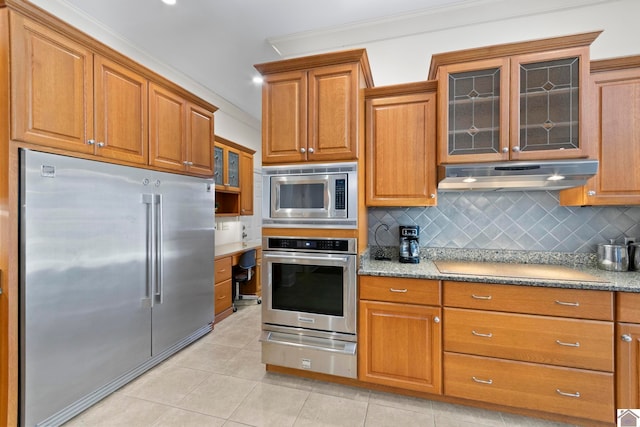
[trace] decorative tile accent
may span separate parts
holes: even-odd
[[[564,207],[559,205],[559,191],[534,191],[530,192],[447,192],[438,194],[438,207],[386,208],[368,208],[369,246],[375,246],[374,231],[382,222],[390,227],[387,231],[383,226],[376,232],[380,246],[391,247],[399,245],[398,225],[420,225],[420,247],[542,251],[592,253],[596,251],[596,245],[614,239],[621,240],[623,236],[640,237],[640,206],[596,207]]]

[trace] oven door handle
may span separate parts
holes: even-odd
[[[351,355],[356,355],[356,343],[352,342],[339,341],[324,338],[308,337],[297,335],[285,334],[269,331],[263,331],[260,341],[266,343],[279,344],[299,348],[304,348],[344,354]]]
[[[341,261],[345,263],[349,262],[349,258],[345,256],[334,256],[333,254],[329,254],[324,256],[320,256],[302,255],[303,256],[297,255],[291,255],[279,254],[272,257],[282,259],[294,259],[316,261]],[[269,258],[272,256],[263,253],[263,258]]]

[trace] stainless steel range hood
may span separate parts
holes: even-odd
[[[466,191],[470,190],[487,191],[514,191],[557,190],[581,186],[597,172],[598,161],[589,159],[577,159],[575,160],[528,161],[512,161],[489,163],[482,163],[443,165],[439,167],[438,191]]]

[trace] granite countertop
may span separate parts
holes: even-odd
[[[262,243],[260,239],[243,242],[237,242],[221,245],[215,246],[215,258],[232,255],[243,252],[249,249],[256,248],[256,249],[261,248]]]
[[[367,249],[360,257],[359,275],[415,278],[517,285],[615,291],[640,292],[640,272],[631,271],[625,272],[613,272],[597,269],[594,258],[590,256],[577,256],[570,254],[536,253],[523,251],[475,251],[457,250],[451,251],[433,250],[421,255],[420,264],[404,264],[399,262],[397,256],[391,255],[392,260],[374,260]],[[440,272],[435,263],[439,260],[458,260],[472,262],[504,262],[512,264],[561,265],[586,274],[593,276],[593,280],[587,281],[516,277],[484,275],[444,273]],[[514,256],[513,252],[520,252]]]

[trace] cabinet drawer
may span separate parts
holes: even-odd
[[[440,305],[440,282],[436,280],[416,279],[399,278],[375,276],[360,276],[360,299],[393,302],[398,302],[427,305]]]
[[[619,292],[617,293],[616,312],[616,320],[620,322],[636,323],[640,323],[640,293]]]
[[[602,320],[613,320],[613,292],[603,291],[508,285],[477,283],[466,283],[450,281],[443,281],[443,304],[447,306],[488,310],[525,313]]]
[[[446,395],[509,406],[529,409],[611,423],[614,419],[614,381],[612,373],[607,373],[549,366],[449,353],[444,352],[444,391]]]
[[[216,284],[214,288],[214,311],[216,315],[228,309],[232,306],[232,283],[230,279],[223,282]]]
[[[445,308],[443,316],[444,338],[444,350],[449,351],[540,363],[613,372],[613,322],[572,319],[449,308]]]
[[[215,260],[215,283],[219,283],[223,281],[231,279],[232,271],[232,257],[226,257]]]

